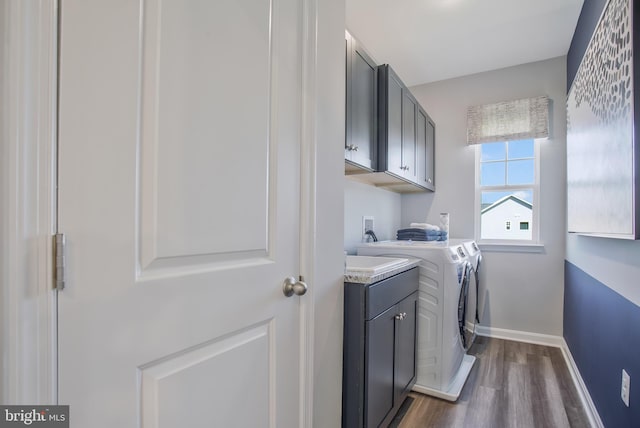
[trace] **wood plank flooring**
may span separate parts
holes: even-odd
[[[399,422],[391,424],[400,428],[588,428],[588,419],[583,408],[560,349],[549,347],[478,336],[469,353],[478,357],[459,399],[454,403],[413,392],[409,394],[413,399],[408,410]]]

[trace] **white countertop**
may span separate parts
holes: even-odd
[[[346,270],[344,274],[344,282],[364,284],[371,284],[385,279],[408,270],[416,266],[420,263],[420,259],[408,259],[405,263],[391,267],[390,269],[380,273],[372,274],[370,272],[351,270]]]

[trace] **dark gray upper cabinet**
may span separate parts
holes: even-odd
[[[378,172],[388,174],[387,178],[377,177],[375,184],[384,186],[392,190],[403,192],[435,190],[434,169],[435,139],[435,124],[408,89],[389,65],[380,65],[378,72]]]
[[[401,193],[427,191],[435,191],[434,165],[435,145],[435,124],[401,80],[389,65],[377,66],[356,38],[345,32],[346,78],[345,173],[354,179]]]
[[[434,165],[435,147],[435,125],[433,121],[423,109],[419,107],[417,112],[416,135],[417,171],[417,183],[433,192],[435,189]]]
[[[426,173],[425,180],[429,183],[425,186],[430,190],[435,191],[435,130],[435,123],[427,116],[428,120],[427,121],[426,147],[425,168]]]
[[[345,145],[345,159],[347,163],[347,169],[351,168],[356,170],[373,171],[377,168],[377,82],[378,67],[359,42],[346,32],[346,122]]]
[[[417,175],[416,154],[417,150],[416,127],[416,115],[418,108],[418,103],[411,94],[408,89],[404,88],[402,92],[402,121],[403,125],[402,130],[402,176],[408,180],[413,182],[417,182]]]
[[[385,93],[380,95],[389,102],[379,104],[384,111],[380,111],[380,126],[384,126],[387,132],[383,133],[379,133],[380,142],[379,146],[381,155],[379,161],[379,170],[384,171],[389,171],[399,175],[403,175],[403,133],[404,129],[403,114],[403,84],[395,74],[389,75],[387,85],[384,89]]]

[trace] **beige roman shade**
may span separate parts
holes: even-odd
[[[540,138],[547,138],[549,134],[549,100],[547,96],[530,98],[484,105],[468,107],[467,116],[467,144],[474,144]]]

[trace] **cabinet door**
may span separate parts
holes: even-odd
[[[426,144],[425,175],[427,183],[426,187],[431,190],[435,192],[435,124],[427,115],[426,140]]]
[[[418,292],[415,292],[404,299],[395,306],[395,310],[398,317],[394,317],[395,321],[396,340],[395,345],[395,366],[394,397],[394,403],[410,387],[416,375],[416,326],[417,300]]]
[[[371,171],[376,170],[377,134],[377,66],[358,41],[347,33],[346,38],[346,111],[345,159],[351,162]]]
[[[426,164],[427,160],[427,136],[426,138],[427,130],[427,117],[426,113],[422,108],[418,108],[416,124],[416,153],[417,183],[422,186],[426,187],[427,183],[427,168]]]
[[[433,123],[425,111],[420,107],[418,107],[417,116],[416,136],[417,170],[417,183],[422,186],[431,190],[435,190],[433,175],[434,169],[434,150],[435,128]]]
[[[402,167],[403,171],[402,175],[409,180],[417,182],[416,153],[416,117],[417,103],[407,88],[402,90]]]
[[[377,66],[356,41],[354,51],[352,55],[352,77],[351,134],[351,143],[353,147],[351,151],[351,160],[367,168],[375,169],[375,162],[377,123]]]
[[[365,387],[365,427],[377,427],[393,407],[394,403],[394,340],[396,307],[394,306],[366,323],[367,349]]]
[[[352,101],[351,88],[351,81],[352,67],[351,56],[353,41],[353,37],[347,32],[345,32],[345,159],[349,160],[351,156],[351,152],[348,150],[351,143],[351,105]]]
[[[403,159],[403,85],[400,81],[396,79],[395,74],[389,72],[387,82],[387,156],[387,170],[403,177],[404,170]]]

